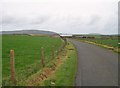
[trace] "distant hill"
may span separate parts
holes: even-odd
[[[57,33],[49,31],[37,30],[20,30],[18,31],[2,31],[2,34],[39,34],[52,35],[57,34]],[[0,32],[0,34],[1,34],[1,33]]]
[[[86,35],[101,35],[103,34],[95,33],[90,33],[88,34]]]

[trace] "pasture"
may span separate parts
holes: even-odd
[[[84,40],[89,41],[101,44],[107,45],[113,47],[118,47],[118,39],[81,39]]]
[[[52,60],[52,50],[54,46],[55,54],[56,55],[57,55],[57,51],[59,50],[63,43],[63,40],[60,38],[56,38],[45,36],[36,36],[20,35],[3,35],[2,38],[2,84],[3,86],[8,85],[12,85],[11,81],[10,80],[10,50],[13,49],[14,49],[15,53],[15,61],[16,77],[17,80],[18,86],[20,82],[24,82],[29,76],[35,73],[42,68],[41,61],[41,47],[45,48],[44,49],[45,55],[45,63],[47,63]]]
[[[115,35],[110,36],[106,35],[107,36],[100,36],[99,38],[95,36],[96,37],[92,39],[88,38],[81,38],[78,40],[83,41],[90,43],[94,44],[107,48],[111,49],[116,52],[120,52],[120,47],[119,43],[120,41],[118,40],[118,36],[113,36]],[[92,42],[93,42],[94,43],[92,43]]]

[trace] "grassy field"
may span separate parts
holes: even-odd
[[[93,44],[99,45],[99,46],[107,48],[112,50],[116,52],[120,52],[120,45],[118,43],[120,42],[117,37],[117,36],[114,38],[106,37],[108,38],[104,37],[91,39],[87,38],[83,39],[81,38],[78,40],[86,42]]]
[[[35,73],[42,68],[41,61],[41,47],[44,47],[45,55],[45,63],[47,63],[52,60],[52,48],[53,46],[56,52],[55,52],[56,54],[59,48],[60,48],[63,43],[63,41],[59,38],[44,37],[36,36],[20,35],[3,35],[2,38],[2,78],[3,76],[2,82],[3,80],[2,84],[3,86],[6,85],[12,85],[11,81],[10,80],[10,57],[9,52],[10,54],[10,49],[14,49],[15,53],[15,60],[16,76],[18,85],[21,81],[22,81],[26,80],[29,76]]]
[[[51,62],[53,63],[48,63],[46,67],[37,73],[28,78],[28,79],[25,84],[28,84],[25,86],[34,86],[32,85],[39,86],[50,86],[48,87],[53,86],[74,86],[75,82],[75,78],[77,70],[77,55],[76,50],[72,44],[72,43],[69,42],[62,52],[60,52],[59,57],[59,59],[55,59]],[[45,76],[42,81],[41,79],[40,81],[41,76],[40,75],[43,71],[44,75],[47,74],[47,79]],[[47,69],[48,71],[48,72],[46,71]],[[54,65],[55,64],[57,65]],[[52,69],[53,68],[55,69]]]
[[[107,45],[113,47],[118,47],[118,39],[80,39],[82,40],[89,41],[101,44]]]

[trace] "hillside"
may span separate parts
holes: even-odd
[[[37,30],[20,30],[18,31],[2,31],[2,34],[43,34],[50,35],[57,34],[57,33],[49,31]]]

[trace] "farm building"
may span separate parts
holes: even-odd
[[[59,36],[67,38],[72,38],[72,34],[62,34]]]
[[[73,35],[74,38],[83,38],[94,39],[96,37],[91,36],[81,35]]]

